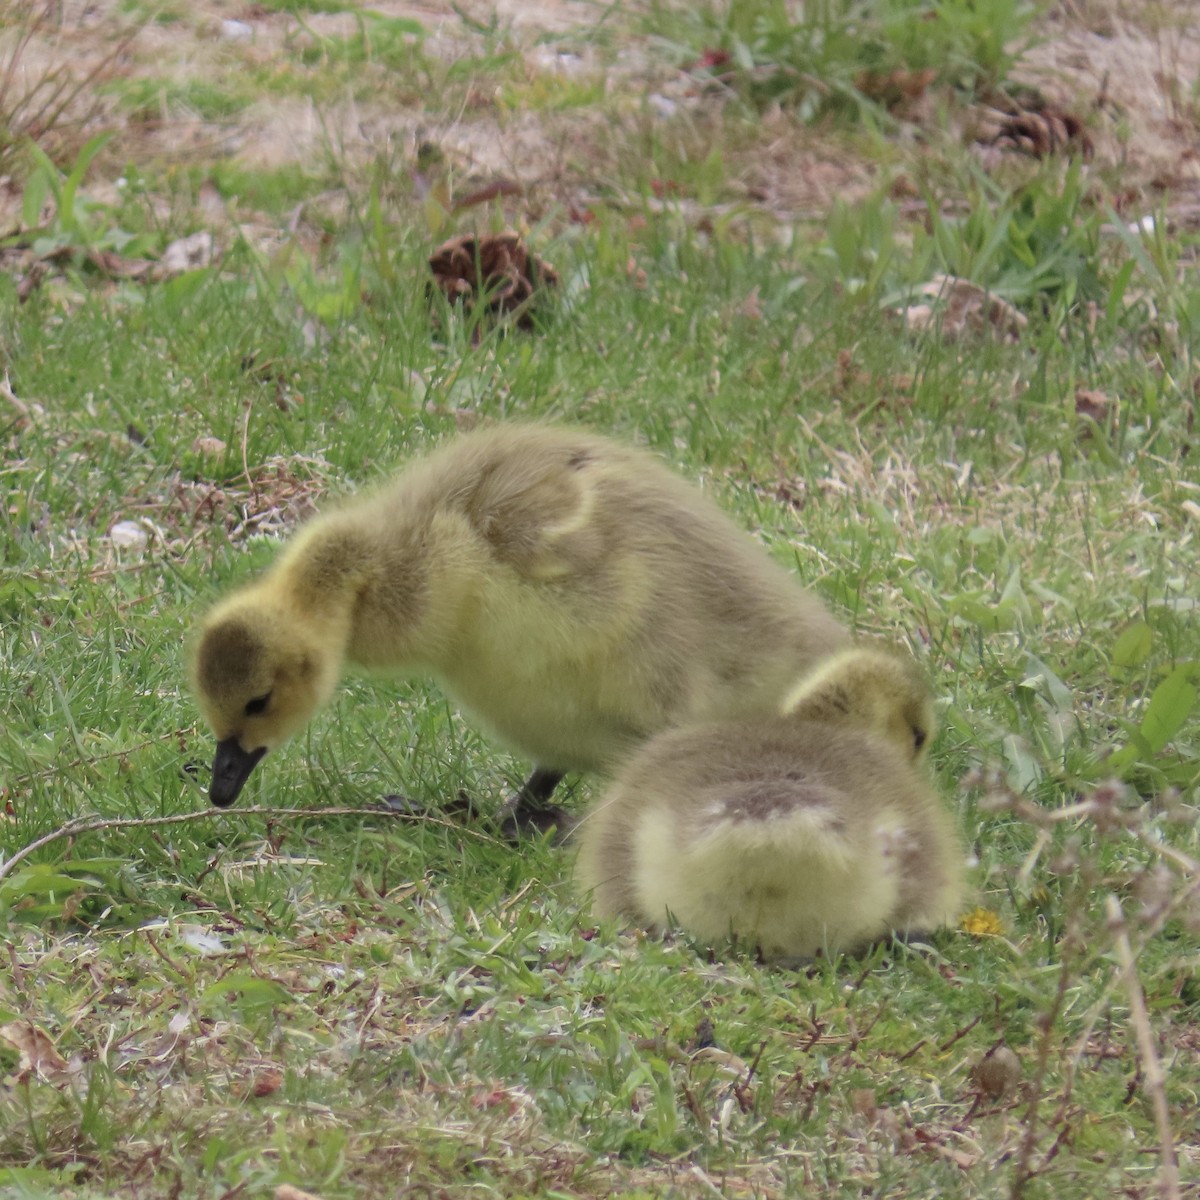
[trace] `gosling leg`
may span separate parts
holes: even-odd
[[[518,841],[522,835],[543,834],[554,827],[560,838],[566,837],[574,823],[572,818],[561,808],[548,802],[564,776],[563,772],[536,767],[516,794],[505,803],[500,812],[500,832],[509,840]]]

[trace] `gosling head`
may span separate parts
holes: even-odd
[[[831,656],[798,684],[784,705],[784,713],[803,720],[830,721],[868,727],[887,738],[913,760],[920,757],[935,730],[935,720],[930,690],[913,659],[875,648],[856,647]]]
[[[278,612],[249,598],[220,605],[204,623],[190,661],[192,685],[204,717],[218,739],[209,796],[220,808],[233,804],[258,761],[305,726],[335,690],[341,661],[309,632],[293,613]]]

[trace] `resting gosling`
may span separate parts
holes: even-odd
[[[473,432],[410,464],[389,484],[313,520],[290,541],[266,574],[215,606],[204,619],[190,660],[193,689],[218,742],[209,797],[220,807],[233,803],[259,759],[300,730],[330,697],[348,664],[371,671],[433,678],[465,711],[538,766],[516,801],[515,822],[537,824],[549,798],[566,771],[610,769],[654,733],[676,724],[774,713],[796,677],[849,642],[844,630],[816,599],[701,492],[650,454],[576,429],[511,424]]]
[[[956,916],[961,900],[963,857],[950,816],[934,792],[920,760],[934,723],[930,695],[913,662],[879,650],[855,647],[831,658],[798,684],[775,718],[724,722],[664,732],[652,740],[624,767],[610,790],[580,823],[577,875],[598,916],[625,916],[658,933],[674,923],[708,944],[732,938],[758,948],[764,958],[795,960],[862,946],[892,931],[906,935],[937,927]]]

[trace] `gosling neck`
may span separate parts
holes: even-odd
[[[279,565],[279,585],[286,605],[327,646],[335,648],[343,659],[354,633],[355,615],[361,597],[373,580],[371,551],[366,538],[348,523],[334,515],[320,520],[299,535],[289,547]]]

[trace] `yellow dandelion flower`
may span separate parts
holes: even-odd
[[[1001,935],[1004,931],[1000,916],[993,911],[982,907],[978,907],[962,917],[961,928],[972,937],[978,938]]]

